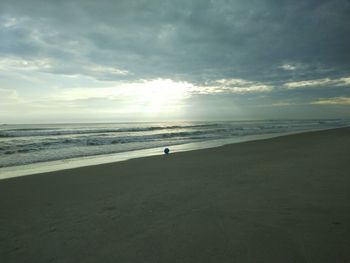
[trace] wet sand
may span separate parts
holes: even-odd
[[[120,162],[0,180],[0,262],[202,262],[350,262],[350,127],[332,130],[299,134],[265,140],[234,144],[216,148],[143,158]]]

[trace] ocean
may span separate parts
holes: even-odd
[[[57,124],[42,124],[0,125],[0,168],[13,167],[21,167],[25,165],[62,160],[69,160],[90,157],[101,157],[121,154],[125,156],[139,150],[141,156],[151,152],[162,154],[163,147],[169,147],[171,152],[175,149],[183,149],[189,150],[216,146],[231,142],[248,140],[267,135],[271,137],[282,134],[349,126],[350,120],[286,120],[254,121],[206,122],[164,122],[152,123],[148,122],[132,123]],[[189,146],[181,148],[181,145]]]

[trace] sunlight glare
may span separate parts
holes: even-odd
[[[136,84],[130,90],[143,107],[143,112],[154,113],[159,113],[163,111],[175,111],[179,105],[181,101],[187,97],[192,86],[192,84],[185,82],[176,82],[170,79],[157,79],[150,81]]]

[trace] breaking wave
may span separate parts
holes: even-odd
[[[233,138],[239,136],[258,135],[322,129],[349,126],[350,120],[327,120],[297,121],[293,120],[283,121],[270,121],[215,122],[210,123],[206,122],[168,123],[156,123],[93,124],[27,125],[0,125],[0,167],[4,167],[54,160],[62,160],[68,158],[106,154],[168,146],[193,142],[200,142],[219,139]]]

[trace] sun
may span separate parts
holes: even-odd
[[[189,94],[192,84],[185,82],[176,82],[170,79],[155,79],[157,80],[146,81],[142,83],[135,84],[133,90],[133,94],[142,106],[143,108],[143,112],[151,113],[172,112],[176,111],[180,107],[181,103]]]

